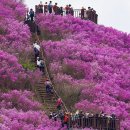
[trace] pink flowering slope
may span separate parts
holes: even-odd
[[[61,35],[61,41],[43,41],[42,45],[45,50],[48,59],[51,72],[54,77],[56,83],[60,83],[62,87],[65,83],[69,83],[73,87],[74,91],[78,87],[80,91],[80,101],[74,106],[78,109],[86,111],[98,112],[103,111],[108,114],[115,114],[121,121],[121,130],[130,130],[130,70],[129,64],[130,66],[130,35],[114,29],[95,24],[89,21],[79,20],[81,19],[74,18],[70,16],[65,17],[49,15],[45,16],[43,15],[41,18],[40,14],[37,18],[37,22],[42,29],[44,33],[48,33],[51,36],[55,36]]]
[[[27,75],[22,67],[18,62],[18,59],[14,56],[2,51],[0,51],[0,85],[4,87],[9,87],[11,83],[8,81],[14,82],[16,82],[20,79],[18,78],[25,79]]]
[[[30,39],[31,35],[28,27],[21,22],[18,21],[18,20],[7,18],[3,19],[1,19],[0,22],[0,47],[1,49],[11,53],[18,53],[23,54],[21,53],[26,52],[26,55],[30,50],[31,45],[30,43]]]
[[[25,60],[29,54],[31,50],[31,45],[30,41],[31,35],[29,28],[27,25],[24,25],[24,21],[23,21],[26,15],[26,8],[24,4],[18,0],[1,0],[0,3],[0,49],[8,52],[14,55],[19,56],[20,56],[20,58]]]
[[[57,130],[61,127],[59,122],[58,121],[56,122],[49,120],[47,116],[46,116],[44,112],[40,111],[41,104],[33,100],[33,94],[29,91],[20,91],[14,90],[7,93],[0,93],[0,101],[1,99],[0,106],[0,129],[3,130],[20,130],[18,129],[27,130]]]
[[[32,52],[32,47],[30,42],[31,34],[28,26],[26,25],[24,25],[23,21],[21,21],[25,16],[26,12],[25,5],[24,5],[20,2],[16,0],[1,0],[0,3],[0,50],[2,50],[0,53],[1,66],[0,77],[1,77],[0,81],[0,85],[1,87],[16,88],[16,86],[23,87],[27,82],[31,82],[27,85],[29,86],[29,84],[34,84],[40,76],[40,74],[37,70],[33,75],[31,71],[25,71],[21,65],[19,64],[21,63],[28,62],[31,54]],[[33,80],[36,78],[33,78],[37,76],[36,80]],[[17,82],[19,85],[14,84]],[[20,85],[22,82],[22,86]]]
[[[12,18],[17,19],[21,21],[24,20],[26,12],[26,10],[25,5],[18,0],[0,0],[0,17]]]

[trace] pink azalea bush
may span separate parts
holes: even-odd
[[[1,109],[2,107],[8,109],[13,109],[14,107],[18,110],[28,111],[32,110],[36,111],[34,110],[40,110],[38,109],[42,106],[41,105],[39,102],[33,101],[33,97],[34,95],[29,91],[25,91],[27,90],[23,91],[13,90],[7,93],[2,93],[0,97],[2,101],[0,104]]]
[[[59,122],[57,120],[57,122],[49,120],[45,113],[40,110],[41,104],[33,100],[33,94],[29,91],[20,91],[14,90],[7,93],[0,93],[0,101],[1,99],[0,108],[0,129],[3,130],[16,130],[20,129],[25,130],[29,129],[30,130],[56,130],[60,128],[61,127]]]
[[[18,0],[1,0],[0,3],[1,1],[0,8],[0,17],[12,18],[17,19],[21,21],[24,20],[26,13],[26,8],[24,4]]]
[[[20,86],[21,82],[23,87],[26,83],[26,82],[33,82],[30,84],[33,84],[38,80],[34,80],[37,75],[37,77],[36,79],[40,77],[40,74],[37,70],[33,75],[31,71],[25,71],[21,65],[19,64],[22,63],[27,62],[28,58],[29,59],[32,52],[32,47],[30,42],[31,34],[28,26],[24,24],[22,20],[24,19],[26,12],[25,4],[24,6],[20,1],[12,0],[1,0],[1,2],[0,7],[1,5],[0,14],[0,50],[4,50],[0,52],[1,68],[1,80],[0,84],[2,87],[6,87],[10,88],[11,87],[16,88],[17,85],[15,83],[17,82],[20,89],[21,85]],[[30,83],[28,83],[29,86]]]
[[[0,85],[4,87],[8,87],[10,86],[10,82],[9,81],[13,82],[17,82],[20,78],[23,79],[24,79],[28,76],[27,75],[22,67],[18,62],[18,60],[15,56],[11,55],[8,53],[1,51],[0,52],[0,62],[1,60],[0,69]]]
[[[24,21],[23,21],[26,15],[26,9],[25,5],[21,2],[17,0],[1,0],[0,9],[0,49],[1,49],[10,53],[17,56],[18,58],[20,55],[20,59],[24,59],[25,60],[30,54],[32,50],[31,44],[30,42],[31,34],[28,26],[26,25],[24,25]]]
[[[41,72],[40,74],[39,70],[31,71],[26,71],[18,61],[18,58],[15,56],[3,51],[0,51],[0,62],[1,60],[0,69],[0,87],[5,88],[15,88],[19,89],[23,88],[24,85],[26,85],[26,83],[30,83],[28,85],[30,84],[31,85],[35,85],[38,80],[39,82],[39,80],[41,76]],[[27,90],[29,88],[27,85]],[[17,87],[18,86],[20,87]]]
[[[0,47],[1,49],[11,53],[18,53],[22,54],[24,52],[30,52],[30,48],[31,48],[29,40],[30,40],[31,34],[28,27],[21,22],[18,21],[14,19],[6,18],[2,20],[0,20],[0,31],[1,29],[0,38]]]
[[[45,50],[46,54],[49,64],[51,72],[54,77],[56,83],[61,83],[60,87],[67,82],[75,87],[80,86],[80,101],[74,106],[78,109],[81,109],[85,111],[98,112],[103,111],[109,115],[114,114],[121,120],[121,130],[129,130],[130,128],[130,78],[129,80],[130,74],[130,35],[116,30],[112,28],[105,27],[101,25],[97,25],[89,21],[82,20],[68,16],[64,17],[60,16],[46,15],[37,16],[37,21],[38,25],[42,28],[43,32],[49,33],[50,36],[54,36],[61,35],[60,41],[43,41],[42,45]]]

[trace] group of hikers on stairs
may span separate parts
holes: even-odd
[[[116,122],[117,119],[115,115],[113,114],[110,116],[106,114],[103,113],[103,112],[100,114],[85,113],[82,111],[78,111],[74,114],[71,113],[67,111],[63,110],[63,102],[61,98],[58,98],[56,102],[54,103],[56,103],[55,107],[57,108],[57,111],[53,112],[50,112],[49,117],[49,118],[55,120],[53,121],[61,120],[61,128],[65,126],[66,126],[68,130],[71,128],[92,128],[94,127],[100,129],[98,130],[102,130],[102,128],[107,128],[105,130],[120,130],[120,128],[118,129],[118,125],[117,127]],[[44,76],[46,75],[45,68],[45,62],[42,58],[44,57],[40,57],[41,52],[40,51],[40,45],[39,45],[37,40],[36,39],[33,45],[35,57],[36,66],[39,68],[42,73],[43,77]],[[46,95],[50,97],[51,96],[55,93],[54,92],[51,81],[47,78],[46,79],[45,83]]]
[[[69,114],[70,113],[65,112],[62,110],[63,102],[61,98],[58,98],[56,102],[56,104],[57,112],[50,112],[49,118],[52,119],[54,119],[56,122],[57,118],[61,119],[61,123],[62,125],[60,126],[64,127],[65,123],[68,129]],[[40,70],[41,71],[43,76],[45,76],[45,62],[42,58],[41,56],[40,58],[40,46],[37,41],[36,39],[35,42],[33,44],[35,59],[36,65]],[[53,84],[49,81],[48,77],[45,82],[46,92],[47,96],[50,96],[54,94],[53,88],[52,85]]]

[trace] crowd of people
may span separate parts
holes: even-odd
[[[49,116],[49,118],[55,120],[53,121],[57,121],[59,118],[61,121],[61,127],[64,127],[66,125],[68,129],[71,128],[91,128],[107,130],[117,130],[116,120],[117,120],[114,114],[113,114],[110,116],[106,114],[102,113],[98,114],[87,113],[83,113],[83,111],[76,111],[76,113],[74,114],[68,112],[64,112],[62,109],[61,111],[57,113],[55,112],[51,112]]]
[[[58,3],[55,3],[53,6],[52,1],[48,2],[50,3],[45,2],[45,4],[41,4],[43,3],[41,1],[40,4],[35,6],[35,12],[38,13],[44,13],[45,14],[50,13],[51,14],[52,13],[56,15],[63,15],[64,10],[67,16],[67,14],[69,14],[74,15],[74,11],[70,3],[68,6],[67,4],[65,8],[58,6]]]
[[[72,4],[69,4],[64,7],[58,6],[58,3],[56,3],[53,5],[51,0],[48,4],[46,1],[44,5],[41,0],[40,4],[35,6],[35,11],[33,9],[27,10],[27,14],[26,19],[29,20],[33,21],[35,16],[35,12],[37,15],[39,13],[50,14],[52,13],[56,15],[70,15],[74,16],[74,13],[75,11],[71,5]],[[75,17],[81,17],[81,19],[90,20],[94,22],[95,23],[97,23],[98,16],[96,12],[93,8],[89,7],[87,8],[89,9],[85,9],[83,6],[79,12],[78,11],[78,16]]]
[[[93,8],[89,7],[87,8],[89,9],[86,9],[83,7],[82,7],[81,12],[80,16],[81,14],[81,19],[91,20],[92,21],[97,24],[97,22],[98,16],[96,12]]]

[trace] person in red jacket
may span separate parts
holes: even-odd
[[[57,15],[58,13],[58,7],[56,2],[55,5],[53,7],[54,14]]]
[[[65,124],[69,130],[69,118],[70,116],[68,112],[66,113],[65,113],[62,126],[63,128]]]
[[[63,108],[62,107],[63,102],[61,98],[58,98],[57,103],[57,108],[59,111]]]

